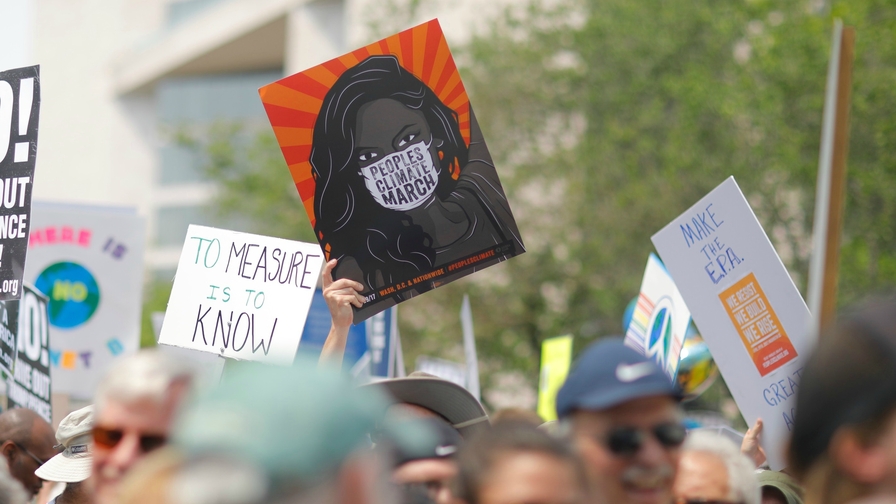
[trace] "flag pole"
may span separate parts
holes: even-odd
[[[808,302],[812,320],[812,334],[818,334],[819,330],[832,322],[835,318],[839,267],[839,252],[843,210],[849,133],[849,119],[852,67],[854,52],[855,30],[851,27],[844,27],[838,18],[835,22],[827,79],[819,162],[813,230],[813,238],[808,287]]]

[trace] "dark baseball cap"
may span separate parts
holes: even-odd
[[[588,410],[595,411],[604,410],[628,401],[644,397],[661,395],[670,396],[677,400],[681,398],[681,393],[657,363],[625,345],[621,337],[610,337],[591,344],[576,361],[564,384],[557,394],[556,403],[558,417],[563,418],[576,410]]]

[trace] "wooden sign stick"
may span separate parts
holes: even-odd
[[[836,20],[827,82],[818,176],[813,234],[813,249],[810,266],[808,302],[812,317],[813,333],[833,322],[835,317],[839,268],[839,254],[843,209],[849,134],[849,117],[852,69],[854,54],[855,30],[851,27],[844,28],[840,20]]]

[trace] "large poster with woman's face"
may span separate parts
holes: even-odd
[[[404,300],[524,252],[522,240],[503,189],[437,19],[260,88],[261,98],[306,210],[327,259],[338,259],[333,278],[350,278],[364,284],[365,305],[355,311],[355,323]]]

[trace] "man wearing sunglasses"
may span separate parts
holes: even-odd
[[[595,501],[605,504],[671,504],[674,500],[672,489],[680,454],[680,447],[687,435],[682,423],[683,416],[678,404],[680,398],[679,391],[656,363],[625,346],[621,338],[608,338],[589,346],[578,359],[557,396],[556,403],[558,417],[569,430],[572,441],[586,465]]]
[[[131,467],[148,453],[162,446],[166,443],[174,416],[187,392],[192,380],[192,369],[186,364],[156,350],[146,350],[123,358],[110,371],[98,385],[95,401],[95,418],[92,433],[94,450],[93,455],[93,471],[96,499],[99,504],[112,504],[118,501],[118,484]]]
[[[54,447],[55,443],[55,431],[45,420],[32,410],[21,408],[15,408],[0,414],[0,451],[8,463],[10,474],[21,483],[30,495],[35,495],[41,489],[43,482],[39,477],[35,475],[35,471],[59,452]]]

